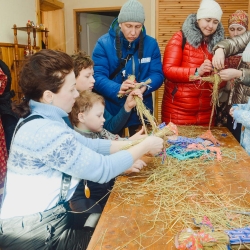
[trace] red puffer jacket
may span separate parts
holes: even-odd
[[[178,125],[201,125],[205,126],[209,124],[212,107],[211,100],[212,88],[212,84],[207,82],[193,81],[189,81],[189,76],[195,74],[195,70],[207,59],[212,60],[212,53],[209,52],[205,43],[203,43],[197,48],[194,47],[186,41],[184,48],[182,50],[182,32],[180,31],[175,33],[167,45],[165,49],[163,63],[163,71],[166,78],[162,107],[162,121],[168,123],[170,121]]]

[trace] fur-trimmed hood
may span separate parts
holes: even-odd
[[[183,33],[186,38],[187,42],[194,47],[197,48],[200,46],[203,40],[203,35],[201,31],[196,24],[197,18],[196,19],[196,14],[190,14],[186,19],[183,24],[182,29]],[[211,37],[208,44],[208,51],[211,53],[214,46],[220,41],[224,39],[224,29],[221,23],[222,22],[220,22],[215,32]]]

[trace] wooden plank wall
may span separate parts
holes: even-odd
[[[164,0],[156,0],[156,38],[159,44],[162,56],[163,56],[165,47],[167,43],[170,39],[172,35],[176,32],[181,29],[183,23],[187,16],[192,13],[196,13],[199,7],[200,0],[182,0],[178,1]],[[235,0],[217,0],[221,7],[223,11],[222,22],[225,29],[225,34],[228,35],[227,24],[229,15],[236,11],[240,9],[246,11],[248,14],[248,10],[250,7],[250,0],[243,0],[239,1]],[[161,121],[161,106],[163,93],[164,89],[164,84],[156,93],[155,98],[155,116],[160,123]]]

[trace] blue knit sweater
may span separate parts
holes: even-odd
[[[104,128],[110,132],[114,134],[116,134],[120,132],[123,128],[125,125],[131,114],[131,110],[130,112],[127,112],[123,106],[118,113],[114,116],[109,113],[105,107],[104,114],[105,121],[104,124]]]
[[[127,169],[132,165],[133,161],[132,155],[127,151],[121,151],[109,156],[111,142],[106,140],[96,139],[87,139],[67,126],[62,118],[68,115],[58,107],[37,102],[31,100],[30,104],[32,115],[37,114],[43,116],[45,119],[35,119],[26,123],[19,129],[14,138],[12,144],[7,166],[7,181],[5,187],[5,195],[1,211],[1,218],[7,218],[26,215],[44,211],[54,207],[58,201],[61,183],[62,172],[66,173],[72,176],[70,189],[68,193],[67,200],[69,200],[75,190],[80,179],[90,180],[95,182],[104,183],[115,177]]]

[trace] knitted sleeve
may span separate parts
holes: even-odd
[[[67,128],[60,123],[46,120],[37,119],[28,123],[19,130],[16,135],[13,143],[8,165],[11,171],[22,174],[31,174],[36,175],[42,172],[50,172],[50,169],[56,169],[75,177],[101,183],[106,182],[115,177],[127,169],[132,165],[133,161],[132,155],[127,151],[121,151],[111,155],[103,155],[98,152],[107,152],[110,148],[110,141],[95,139],[89,139],[82,136],[69,128]]]
[[[105,109],[104,114],[104,118],[106,119],[104,124],[104,128],[110,132],[115,134],[119,132],[119,131],[123,129],[130,116],[131,112],[126,112],[123,105],[123,107],[120,110],[117,115],[113,116]]]

